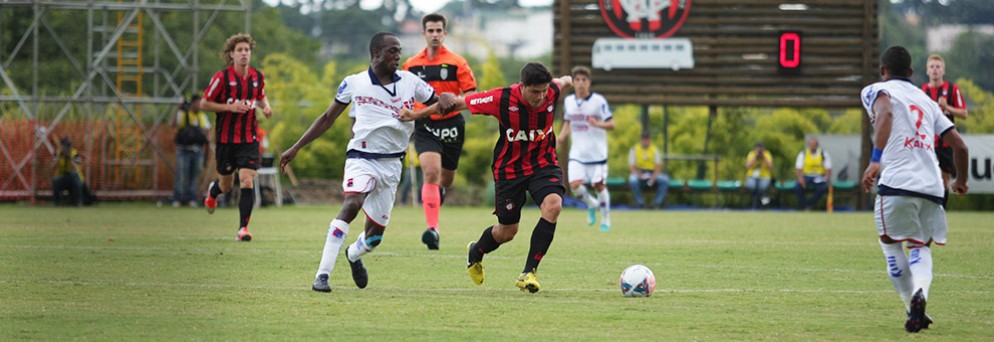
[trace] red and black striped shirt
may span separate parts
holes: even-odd
[[[216,103],[229,104],[238,101],[243,101],[252,108],[246,113],[222,112],[216,112],[216,118],[215,131],[217,144],[232,144],[253,143],[258,141],[257,135],[258,125],[256,114],[256,103],[265,98],[264,85],[264,75],[249,65],[247,75],[240,75],[232,65],[214,74],[202,98]]]
[[[555,107],[560,97],[560,87],[556,82],[552,82],[545,96],[545,101],[536,108],[532,108],[523,100],[519,84],[469,95],[465,97],[469,111],[474,114],[491,115],[498,119],[500,127],[500,137],[495,145],[492,167],[495,180],[508,180],[533,174],[536,170],[548,167],[558,167],[558,159],[556,153],[556,139],[553,130],[553,122],[555,114]]]

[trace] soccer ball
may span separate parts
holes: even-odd
[[[621,291],[625,297],[648,297],[653,293],[655,285],[655,278],[653,273],[648,267],[637,264],[626,268],[622,273],[619,281]]]

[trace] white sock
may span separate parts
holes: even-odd
[[[603,190],[597,193],[597,199],[599,203],[602,216],[602,224],[610,225],[610,195],[606,186]]]
[[[347,256],[348,260],[353,262],[359,259],[361,256],[366,254],[371,251],[365,243],[366,235],[364,230],[357,238],[357,240],[352,244],[351,244],[347,250]]]
[[[913,284],[915,289],[922,289],[926,299],[928,298],[929,288],[933,278],[933,265],[931,251],[928,246],[922,246],[910,250],[909,267],[913,276]]]
[[[887,273],[892,283],[906,307],[906,310],[910,310],[910,301],[913,294],[914,288],[912,273],[909,268],[908,258],[904,253],[903,248],[901,243],[887,244],[880,242],[887,264]]]
[[[342,220],[336,218],[330,223],[322,256],[316,276],[322,274],[326,274],[330,275],[333,270],[338,254],[349,231],[349,224]]]
[[[590,208],[597,208],[598,204],[597,200],[592,197],[588,192],[585,185],[580,185],[579,187],[573,190],[574,196],[580,199]]]

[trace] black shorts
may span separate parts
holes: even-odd
[[[441,154],[442,167],[447,170],[456,170],[464,143],[465,129],[465,121],[462,115],[458,115],[451,118],[435,121],[428,119],[424,119],[416,121],[414,134],[414,142],[416,150],[419,154],[427,152],[435,152]]]
[[[217,172],[223,176],[231,175],[237,169],[243,168],[257,170],[261,162],[258,142],[243,144],[217,144],[215,156],[217,167]]]
[[[956,175],[955,165],[953,159],[953,150],[951,146],[947,146],[943,147],[943,142],[937,139],[936,144],[935,152],[937,157],[940,170],[945,173],[950,173],[954,178]]]
[[[495,209],[494,213],[498,218],[499,223],[506,225],[515,224],[520,221],[521,209],[526,202],[525,191],[527,190],[536,204],[541,204],[547,195],[556,194],[562,197],[565,192],[565,187],[563,183],[563,174],[561,168],[555,166],[537,170],[532,175],[508,180],[497,180],[495,184]]]

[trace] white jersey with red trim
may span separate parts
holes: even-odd
[[[603,122],[612,119],[612,113],[605,98],[601,94],[592,93],[585,99],[580,99],[574,94],[567,96],[564,100],[563,106],[565,122],[570,125],[571,143],[569,159],[578,161],[582,163],[593,163],[606,162],[608,150],[607,132],[604,128],[595,127],[589,124],[588,118]]]
[[[864,88],[861,93],[861,99],[872,123],[876,122],[876,115],[873,111],[873,105],[880,93],[889,95],[893,116],[891,134],[883,151],[880,163],[881,168],[878,184],[893,188],[942,198],[944,194],[943,184],[940,171],[934,149],[935,145],[934,135],[941,134],[953,128],[953,124],[942,112],[939,106],[917,87],[905,79],[893,79],[872,84]]]
[[[348,76],[341,82],[334,100],[343,104],[352,104],[348,115],[355,120],[352,130],[354,135],[348,144],[348,150],[356,150],[362,152],[384,154],[404,153],[414,128],[414,122],[403,122],[398,119],[398,111],[402,108],[412,109],[415,102],[428,102],[434,95],[434,89],[415,75],[406,71],[397,71],[394,76],[393,83],[383,86],[369,68],[369,70]]]

